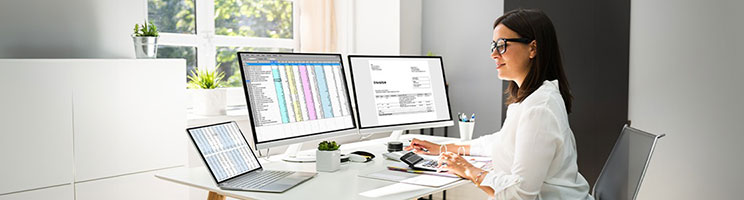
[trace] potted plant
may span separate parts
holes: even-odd
[[[145,23],[141,25],[135,23],[134,32],[132,36],[134,43],[136,58],[156,58],[158,46],[157,42],[159,35],[157,28],[152,22],[145,21]]]
[[[220,88],[223,84],[224,72],[218,72],[215,70],[192,70],[188,78],[188,88],[191,88],[194,108],[194,114],[201,115],[225,115],[226,97],[226,91]]]
[[[338,170],[340,167],[340,151],[338,150],[340,146],[334,141],[324,141],[320,143],[316,152],[316,171],[331,172]]]

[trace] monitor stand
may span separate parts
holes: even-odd
[[[404,130],[394,130],[396,131],[392,131],[391,135],[389,136],[388,141],[400,141],[400,137],[404,132]],[[402,140],[401,142],[403,142]]]
[[[295,144],[289,145],[283,156],[282,160],[289,162],[315,162],[316,160],[315,155],[303,155],[299,153],[301,149],[303,143],[299,143]]]
[[[408,140],[401,140],[400,137],[405,131],[406,130],[394,130],[396,131],[392,131],[391,135],[388,138],[385,142],[384,142],[386,146],[388,142],[394,141],[398,141],[402,143],[404,148],[410,145],[410,141]]]

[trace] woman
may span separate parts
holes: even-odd
[[[469,145],[446,144],[446,152],[440,153],[440,145],[427,141],[414,139],[407,149],[418,153],[440,155],[440,167],[460,176],[469,179],[492,198],[499,199],[594,199],[588,194],[589,185],[582,175],[578,173],[576,143],[569,125],[567,115],[571,110],[571,96],[563,69],[555,30],[550,19],[540,10],[520,10],[508,11],[494,22],[491,58],[495,61],[499,79],[511,81],[506,91],[508,108],[506,119],[502,128],[499,132],[473,140]],[[487,171],[473,166],[458,154],[463,149],[464,154],[489,156],[493,158],[493,169]]]

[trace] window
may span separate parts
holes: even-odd
[[[237,61],[237,52],[242,51],[269,52],[291,52],[294,50],[287,48],[272,48],[250,47],[217,47],[217,56],[216,60],[218,71],[224,72],[227,79],[227,87],[242,87],[242,80],[240,76],[239,65]]]
[[[215,69],[225,72],[225,80],[228,87],[242,87],[240,73],[238,69],[236,52],[241,51],[253,51],[292,52],[299,45],[296,35],[298,13],[293,0],[148,0],[148,19],[158,26],[160,37],[158,53],[158,58],[183,58],[187,60],[187,74],[194,69]]]
[[[186,59],[186,76],[192,70],[196,69],[196,51],[197,53],[196,47],[182,46],[175,46],[159,45],[157,55],[158,58],[182,58]]]

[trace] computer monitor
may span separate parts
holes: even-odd
[[[285,161],[314,161],[314,155],[298,155],[302,142],[321,139],[349,134],[358,134],[352,112],[341,55],[336,54],[243,52],[239,52],[240,67],[251,124],[252,132],[256,148],[261,149],[292,144],[285,155]]]
[[[391,140],[397,140],[403,130],[412,129],[452,126],[453,124],[447,91],[442,58],[438,56],[372,56],[350,55],[348,57],[356,106],[360,133],[371,133],[392,131]]]

